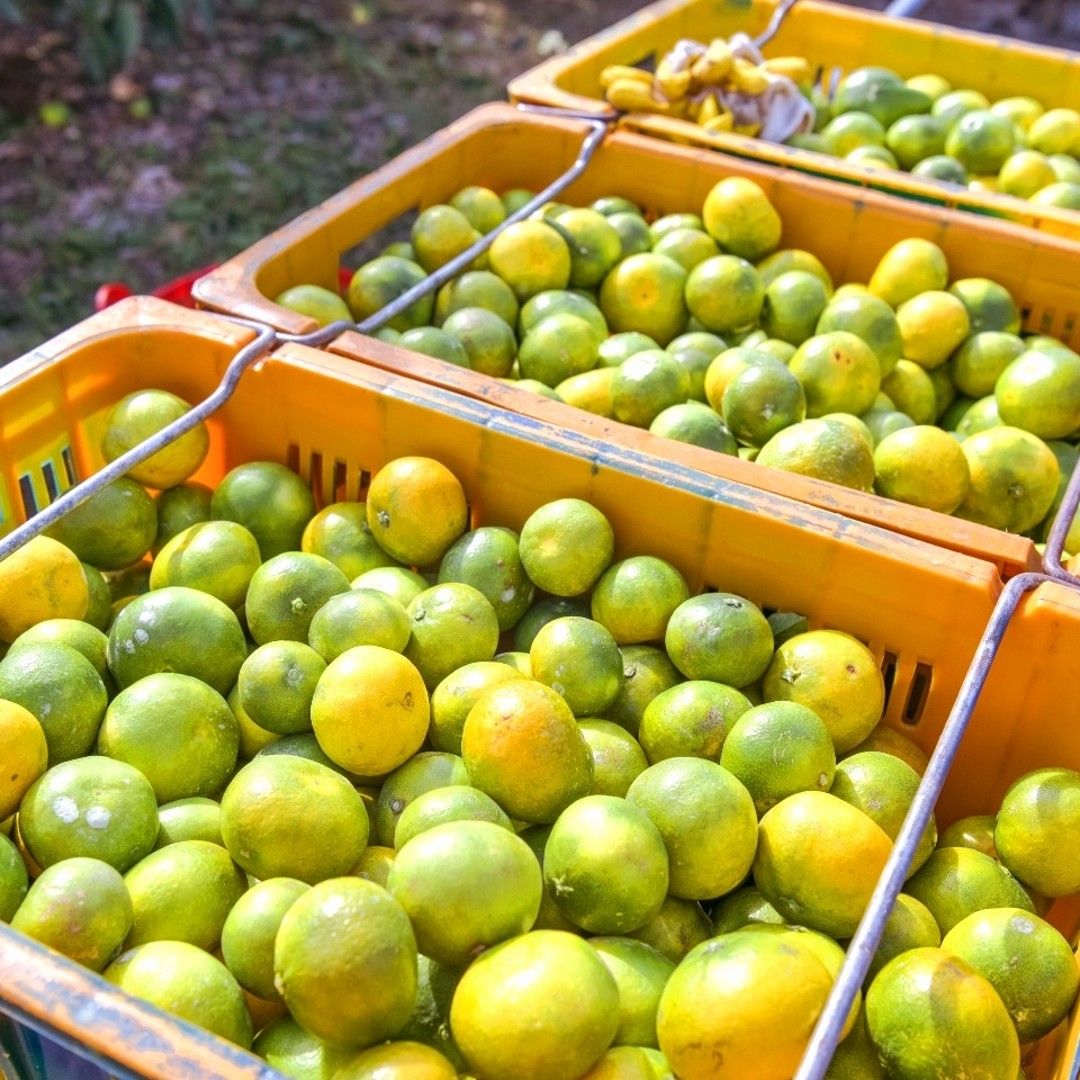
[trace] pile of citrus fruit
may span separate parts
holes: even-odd
[[[1080,211],[1080,113],[1074,108],[1046,108],[1033,97],[1012,95],[992,102],[979,91],[954,86],[938,74],[921,74],[905,79],[886,67],[870,66],[854,69],[841,80],[832,95],[814,81],[819,69],[802,57],[780,57],[755,66],[740,57],[728,42],[718,38],[707,45],[683,40],[660,62],[655,73],[616,65],[603,70],[599,79],[608,103],[624,111],[654,113],[700,124],[707,132],[733,131],[819,152],[872,168],[896,169],[978,191],[996,192],[1055,207]],[[792,80],[811,107],[805,112],[813,127],[793,134],[772,134],[753,116],[741,120],[724,106],[724,88],[750,98],[766,94],[778,78]]]
[[[720,591],[695,595],[677,566],[643,552],[617,558],[613,527],[599,507],[569,496],[535,508],[518,532],[492,522],[471,527],[468,494],[447,467],[424,456],[393,459],[373,475],[363,503],[338,502],[319,508],[298,476],[271,461],[237,465],[211,490],[190,480],[208,453],[208,431],[197,427],[0,563],[0,822],[0,918],[140,997],[258,1053],[287,1076],[349,1080],[539,1080],[791,1077],[927,763],[918,746],[881,722],[886,688],[873,654],[856,639]],[[1080,893],[1080,773],[1049,768],[1018,779],[994,814],[928,827],[829,1076],[914,1078],[974,1076],[1016,1080],[1025,1048],[1059,1025],[1075,1001],[1080,974],[1070,943],[1044,918],[1054,898]],[[119,401],[107,419],[103,451],[112,459],[186,406],[170,394],[149,389]]]
[[[698,213],[675,213],[648,222],[638,207],[619,197],[600,198],[588,209],[552,203],[531,218],[506,227],[472,268],[394,318],[379,337],[668,438],[1014,532],[1042,541],[1076,462],[1080,429],[1080,355],[1053,337],[1021,334],[1021,311],[1007,289],[985,278],[954,278],[943,250],[929,240],[909,238],[884,251],[868,283],[835,286],[826,267],[809,251],[781,247],[782,221],[758,184],[731,177],[715,184]],[[419,213],[409,243],[398,242],[357,270],[344,298],[312,285],[296,286],[277,299],[322,320],[369,316],[468,247],[529,196],[473,187]],[[1080,553],[1080,524],[1069,537],[1067,553]]]

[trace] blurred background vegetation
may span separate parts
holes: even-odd
[[[20,354],[89,313],[97,285],[118,279],[139,292],[234,253],[482,101],[502,98],[507,78],[643,5],[642,0],[537,0],[527,5],[505,0],[51,0],[0,0],[0,362]],[[928,0],[928,17],[1033,38],[1077,41],[1072,4],[1054,0]],[[883,7],[886,0],[861,0],[863,6]]]

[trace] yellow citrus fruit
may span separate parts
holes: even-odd
[[[542,221],[526,220],[508,226],[495,240],[488,252],[490,269],[509,285],[519,300],[523,301],[547,289],[565,289],[569,283],[572,266],[570,250],[564,238],[552,225]]]
[[[910,171],[919,161],[944,153],[948,126],[939,118],[922,114],[902,117],[894,122],[887,130],[885,139],[886,145],[893,153],[899,166]]]
[[[861,810],[879,825],[894,842],[919,785],[919,775],[909,766],[895,756],[878,751],[868,751],[848,756],[838,763],[830,793]],[[936,824],[932,815],[916,849],[909,873],[917,871],[934,850],[937,838]]]
[[[986,96],[977,91],[968,89],[949,90],[934,101],[931,111],[933,115],[943,118],[950,126],[960,117],[967,112],[990,108],[990,103]]]
[[[518,353],[518,366],[521,377],[535,380],[549,386],[555,386],[575,375],[587,372],[595,366],[598,358],[598,341],[593,327],[579,315],[563,311],[546,316],[524,333]]]
[[[121,477],[93,495],[49,528],[47,535],[67,546],[82,560],[102,570],[120,570],[140,560],[153,545],[157,530],[157,516],[155,504],[145,489],[128,477]]]
[[[107,694],[102,679],[89,660],[68,645],[43,643],[24,645],[11,651],[0,663],[0,698],[28,711],[34,716],[43,732],[51,765],[77,758],[90,752],[104,716]]]
[[[399,653],[404,651],[411,634],[411,624],[405,608],[394,598],[376,590],[355,588],[332,597],[316,613],[309,627],[308,640],[312,649],[326,662],[330,662],[349,649],[361,645],[377,645]]]
[[[507,210],[498,194],[489,188],[476,185],[472,185],[461,189],[449,200],[449,204],[463,214],[474,228],[481,233],[488,233],[504,220],[507,215]]]
[[[213,800],[201,797],[192,797],[161,804],[158,811],[160,829],[155,847],[159,848],[185,840],[204,840],[224,846],[220,828],[220,804]]]
[[[414,756],[384,779],[378,793],[373,815],[375,834],[380,844],[391,847],[395,846],[396,830],[401,816],[414,800],[424,793],[470,782],[464,761],[458,755],[442,752],[424,751]]]
[[[613,334],[634,331],[650,336],[659,346],[665,346],[686,329],[687,311],[684,290],[687,284],[687,273],[679,263],[667,256],[650,252],[640,252],[620,261],[605,278],[600,290],[600,308]]]
[[[185,400],[163,390],[147,389],[128,395],[115,405],[106,418],[101,448],[107,461],[114,460],[185,414],[191,407]],[[165,489],[173,487],[188,479],[201,465],[209,450],[209,435],[205,423],[201,421],[190,430],[127,472],[127,477],[150,488]]]
[[[747,178],[729,177],[717,183],[706,196],[702,211],[702,217],[706,230],[724,250],[746,259],[757,261],[774,251],[780,242],[782,223],[779,215],[760,186]]]
[[[385,774],[403,763],[418,750],[426,735],[429,718],[428,693],[420,673],[410,661],[396,652],[377,646],[358,646],[348,650],[331,663],[319,679],[311,704],[311,723],[320,744],[332,760],[354,773],[373,776]]]
[[[795,702],[775,701],[752,707],[736,720],[724,741],[719,763],[742,782],[752,797],[759,816],[788,796],[804,790],[829,790],[836,770],[835,752],[828,729],[813,710]]]
[[[658,829],[668,852],[671,896],[691,900],[711,898],[733,890],[747,875],[757,846],[757,825],[752,796],[737,778],[717,763],[699,758],[682,757],[665,760],[649,767],[631,784],[625,799],[645,812]]]
[[[479,239],[479,234],[465,215],[454,207],[440,204],[422,210],[414,222],[411,231],[411,240],[417,263],[430,274],[469,247]]]
[[[927,369],[933,369],[946,362],[949,356],[967,337],[972,330],[966,307],[958,298],[950,293],[938,290],[932,290],[920,294],[900,304],[897,310],[897,320],[901,331],[905,357]]]
[[[934,426],[920,425],[893,432],[885,437],[874,449],[875,489],[886,497],[950,515],[966,498],[970,484],[968,461],[959,443],[949,434]]]
[[[592,757],[568,705],[558,693],[543,684],[522,679],[494,686],[481,696],[466,718],[462,736],[462,753],[471,783],[493,798],[514,819],[538,823],[552,823],[569,804],[586,795],[592,785]]]
[[[1055,206],[1071,210],[1080,209],[1080,182],[1072,181],[1058,181],[1042,189],[1033,196],[1031,201],[1037,204]]]
[[[582,720],[578,725],[588,745],[593,762],[594,780],[589,794],[624,797],[632,781],[648,767],[648,761],[640,745],[631,733],[616,723],[604,720]]]
[[[952,928],[940,944],[943,951],[962,960],[991,983],[1008,1010],[1021,1043],[1035,1042],[1059,1024],[1070,1011],[1080,988],[1080,973],[1070,945],[1054,927],[1023,909],[1004,907],[973,913]]]
[[[969,403],[955,426],[955,432],[962,442],[972,435],[991,428],[1004,426],[998,412],[996,398],[992,394]]]
[[[846,412],[858,415],[870,408],[881,386],[881,366],[872,349],[859,337],[846,331],[834,331],[814,336],[799,347],[788,366],[801,383],[806,394],[806,416],[814,418],[833,412]]]
[[[1070,769],[1052,768],[1029,773],[1014,783],[1003,798],[994,829],[994,843],[1002,863],[1023,882],[1040,894],[1050,897],[1064,896],[1080,890],[1080,874],[1075,864],[1060,857],[1080,832],[1080,775]]]
[[[494,685],[522,678],[521,673],[504,663],[493,661],[479,661],[464,665],[449,674],[435,687],[430,700],[430,728],[428,736],[434,749],[456,754],[460,753],[462,731],[467,715],[480,696]]]
[[[876,976],[866,995],[865,1011],[870,1036],[889,1074],[922,1080],[938,1076],[982,1076],[996,1080],[1012,1080],[1018,1075],[1020,1059],[1018,1040],[1006,1009],[990,983],[965,963],[934,947],[916,948],[895,958]]]
[[[998,857],[994,841],[995,815],[972,815],[957,820],[941,832],[937,847],[968,847],[980,851],[994,859]]]
[[[104,977],[124,991],[182,1019],[191,1022],[245,1048],[250,1047],[252,1038],[252,1023],[241,988],[223,964],[203,950],[184,942],[156,941],[138,946],[125,952],[105,970]]]
[[[872,274],[868,286],[870,293],[884,300],[894,308],[923,292],[944,289],[948,281],[948,265],[945,255],[935,243],[918,238],[910,238],[897,243],[885,253]]]
[[[309,1031],[332,1045],[362,1047],[393,1037],[408,1021],[415,1003],[417,984],[417,952],[415,936],[405,911],[384,889],[368,880],[344,877],[321,882],[299,896],[283,915],[274,946],[275,985],[295,1018]]]
[[[499,635],[498,616],[485,595],[470,585],[452,581],[434,586],[417,596],[409,605],[406,612],[410,622],[411,633],[404,650],[404,655],[415,667],[430,691],[457,667],[472,662],[490,660],[497,650]]]
[[[352,581],[351,587],[355,589],[369,589],[381,592],[397,600],[403,607],[407,607],[411,600],[429,587],[427,579],[417,572],[396,565],[394,566],[380,567],[364,572]]]
[[[1048,154],[1069,154],[1075,157],[1080,153],[1080,113],[1073,109],[1063,108],[1055,108],[1044,113],[1033,121],[1028,129],[1029,142],[1032,149]]]
[[[674,610],[689,597],[689,590],[683,577],[675,567],[663,560],[648,556],[637,556],[620,561],[607,569],[594,587],[591,598],[592,617],[608,630],[620,645],[662,640],[669,619]]]
[[[699,903],[669,896],[665,900],[657,916],[642,928],[627,936],[648,944],[677,964],[693,947],[714,936],[714,928],[709,918]]]
[[[722,748],[733,725],[751,706],[745,695],[731,687],[709,680],[690,680],[664,690],[648,703],[641,717],[639,735],[641,745],[651,764],[677,757],[699,757],[719,762]]]
[[[532,513],[521,529],[519,547],[521,561],[530,579],[540,588],[559,597],[577,596],[588,591],[612,562],[614,550],[614,535],[610,523],[600,510],[583,500],[566,498],[545,504]]]
[[[152,850],[158,831],[157,806],[152,787],[143,775],[132,766],[105,758],[91,756],[53,766],[29,788],[20,807],[19,828],[28,852],[41,867],[46,868],[65,859],[82,856],[101,859],[123,873]]]
[[[483,308],[473,307],[460,309],[448,315],[443,323],[443,330],[461,343],[466,351],[470,368],[495,377],[510,375],[517,352],[517,342],[512,329],[501,317]]]
[[[600,716],[612,705],[623,681],[623,660],[614,638],[602,625],[590,619],[568,616],[551,621],[540,629],[530,646],[530,665],[535,679],[553,689],[563,697],[575,716]]]
[[[760,319],[765,297],[765,290],[760,277],[751,262],[734,255],[726,254],[708,259],[696,266],[687,278],[685,288],[686,304],[690,313],[706,330],[721,334],[736,333],[754,325]]]
[[[353,316],[358,320],[362,320],[381,310],[424,279],[426,275],[425,270],[415,260],[395,255],[382,255],[361,265],[352,277],[345,297]],[[387,323],[387,327],[400,332],[430,323],[433,310],[433,299],[428,295],[419,299]]]
[[[290,310],[306,315],[316,321],[319,327],[324,327],[341,320],[352,322],[353,318],[348,306],[339,294],[313,284],[303,284],[286,289],[274,298],[275,303]]]
[[[360,1053],[334,1073],[335,1080],[455,1080],[459,1074],[446,1057],[437,1050],[421,1043],[406,1041],[394,1041],[387,1044],[373,1047]]]
[[[471,1070],[491,1080],[577,1080],[600,1059],[615,1037],[620,1017],[618,986],[594,949],[584,940],[563,931],[537,930],[487,951],[466,970],[454,993],[449,1017],[453,1036]],[[574,1000],[573,1009],[564,1007],[567,1000]]]
[[[27,867],[28,858],[24,860],[20,847],[6,835],[0,834],[0,919],[10,923],[23,901],[29,888],[29,877]],[[40,867],[35,866],[35,870],[40,871]]]
[[[102,631],[107,631],[112,618],[112,599],[109,585],[101,571],[85,563],[80,563],[87,587],[88,597],[86,612],[83,618],[88,624]]]
[[[484,821],[512,831],[513,827],[507,815],[491,798],[476,788],[462,784],[437,788],[421,793],[407,805],[398,818],[394,833],[394,847],[399,850],[413,838],[440,825],[460,821]]]
[[[52,619],[36,624],[18,637],[11,645],[11,651],[33,644],[54,644],[68,646],[85,657],[103,679],[108,671],[106,654],[107,650],[107,638],[102,632],[85,621],[73,619]]]
[[[210,796],[220,791],[235,769],[239,744],[239,728],[224,698],[200,680],[178,673],[161,672],[149,675],[119,693],[109,705],[97,739],[98,753],[134,766],[151,782],[160,803],[196,796]]]
[[[257,461],[240,465],[229,471],[214,490],[211,505],[211,518],[238,522],[249,530],[258,542],[262,559],[267,560],[283,552],[300,550],[303,531],[316,510],[313,493],[293,471],[278,463]]]
[[[237,684],[240,705],[249,718],[262,729],[281,735],[311,731],[310,704],[318,680],[327,665],[308,645],[293,641],[274,641],[255,649],[245,660],[238,673]]]
[[[649,433],[733,456],[737,451],[737,443],[722,420],[713,409],[696,400],[692,400],[665,409],[655,418],[649,428]]]
[[[945,144],[945,152],[956,159],[971,173],[978,175],[990,175],[998,172],[1016,147],[1016,130],[1010,121],[985,109],[980,109],[965,113],[950,128]]]
[[[378,546],[367,522],[365,503],[337,502],[323,508],[305,526],[301,539],[301,550],[327,559],[340,569],[350,581],[371,569],[395,565],[394,560]]]
[[[764,676],[762,690],[765,701],[794,701],[810,708],[825,722],[838,754],[847,751],[866,738],[879,720],[884,706],[884,681],[874,657],[866,647],[848,634],[830,630],[814,630],[788,639],[779,646]]]
[[[740,443],[760,448],[777,432],[806,418],[807,400],[802,383],[791,370],[778,360],[768,364],[752,366],[735,376],[727,386],[722,403],[722,414],[725,425]]]
[[[690,377],[686,369],[674,356],[660,349],[653,349],[636,353],[625,360],[618,368],[612,369],[611,386],[612,411],[615,418],[638,427],[648,427],[665,408],[685,402],[689,398],[691,390]]]
[[[442,329],[434,327],[418,327],[405,331],[395,342],[408,349],[465,368],[469,367],[469,356],[463,344],[458,339]]]
[[[785,925],[785,921],[754,885],[747,885],[728,894],[716,902],[712,909],[712,917],[717,934],[721,935],[757,923],[765,923],[775,925]]]
[[[918,425],[930,424],[937,418],[937,397],[931,375],[920,366],[908,360],[900,359],[891,373],[882,381],[881,389],[893,402],[897,410],[908,416]]]
[[[1080,426],[1080,356],[1071,350],[1060,348],[1051,350],[1030,349],[1022,353],[1007,366],[998,378],[993,392],[997,402],[999,415],[1005,424],[1020,428],[1044,439],[1063,439],[1073,434]]]
[[[753,869],[755,883],[772,905],[787,919],[839,938],[853,934],[893,846],[888,836],[867,814],[834,796],[820,791],[804,791],[788,797],[769,810],[761,819],[759,841]]]
[[[394,849],[377,845],[366,847],[353,872],[355,876],[372,881],[380,886],[385,887],[395,855]]]
[[[505,826],[486,821],[458,820],[433,826],[399,846],[385,888],[407,914],[421,952],[437,962],[453,967],[463,967],[482,951],[508,939],[529,932],[537,918],[543,885],[536,859],[526,843]]]
[[[863,435],[834,420],[816,418],[792,425],[773,436],[754,459],[759,464],[865,491],[872,490],[874,476],[872,451]]]
[[[833,282],[830,274],[818,257],[807,251],[799,249],[782,249],[769,255],[755,265],[765,288],[778,277],[790,271],[798,270],[813,274],[821,280],[829,294],[833,294]]]
[[[569,405],[606,418],[614,418],[614,406],[612,400],[612,383],[616,368],[600,367],[592,370],[573,375],[558,383],[555,389],[560,398]]]
[[[273,877],[292,877],[310,884],[351,872],[368,840],[368,817],[360,796],[346,779],[326,766],[292,755],[261,756],[238,771],[221,798],[221,825],[223,838],[230,855],[246,871],[261,880]]]
[[[587,323],[592,330],[598,347],[608,336],[608,327],[604,317],[591,294],[586,294],[582,291],[558,290],[547,290],[531,298],[522,306],[518,323],[521,334],[525,336],[550,317],[557,315],[571,315]]]
[[[927,907],[944,935],[969,914],[988,908],[1017,907],[1033,912],[1032,902],[1022,886],[1002,865],[980,851],[962,847],[946,847],[935,850],[920,870],[908,880],[904,889]]]
[[[379,545],[393,557],[410,566],[424,567],[436,563],[450,546],[465,530],[467,523],[467,506],[464,492],[458,479],[441,463],[425,457],[404,457],[393,460],[378,471],[372,479],[367,498],[366,509],[368,524]]]
[[[834,294],[821,314],[815,329],[817,334],[844,331],[854,334],[868,344],[877,358],[882,376],[888,376],[896,366],[902,355],[903,345],[899,326],[893,309],[883,300],[868,293],[843,296]]]
[[[233,611],[214,596],[186,587],[172,586],[137,596],[120,611],[110,628],[107,654],[110,672],[119,687],[125,688],[145,676],[160,672],[173,672],[197,677],[224,696],[232,687],[247,651],[243,630]]]
[[[675,259],[688,272],[699,263],[720,253],[720,249],[713,238],[708,235],[702,228],[684,228],[671,229],[657,239],[653,246],[653,252]]]
[[[570,921],[591,933],[622,934],[641,928],[658,914],[669,887],[668,855],[662,835],[647,813],[629,799],[603,795],[590,795],[578,800],[559,815],[547,839],[543,859],[544,882],[555,903]]]
[[[1057,177],[1047,156],[1035,150],[1019,150],[1008,158],[1002,166],[998,178],[999,191],[1005,194],[1027,199],[1043,188],[1057,181]]]
[[[675,967],[673,962],[648,945],[625,937],[600,936],[591,938],[589,942],[613,977],[619,989],[620,1007],[620,1022],[613,1041],[615,1046],[657,1047],[656,1014],[662,990]]]
[[[449,282],[440,289],[435,300],[434,321],[441,326],[450,315],[463,308],[481,308],[498,316],[511,328],[516,327],[519,309],[518,301],[512,289],[501,278],[487,270],[470,270]]]
[[[977,399],[993,394],[997,379],[1010,364],[1026,350],[1023,340],[1014,333],[990,330],[975,333],[965,341],[952,357],[949,366],[949,373],[957,389],[969,397]]]
[[[990,106],[990,111],[996,115],[1002,116],[1008,119],[1023,131],[1028,131],[1035,120],[1042,116],[1045,110],[1042,104],[1033,98],[1025,96],[1015,96],[999,99]]]
[[[260,1030],[254,1041],[253,1051],[274,1068],[288,1076],[300,1077],[304,1080],[323,1080],[349,1061],[353,1052],[346,1049],[331,1046],[302,1028],[287,1012],[273,1020]]]
[[[487,526],[471,530],[452,545],[440,563],[438,579],[440,583],[455,582],[471,585],[482,593],[495,611],[500,631],[510,630],[517,623],[533,602],[535,590],[526,573],[520,557],[518,534],[509,528]]]
[[[247,879],[222,846],[198,839],[168,845],[150,853],[127,872],[124,879],[133,906],[134,920],[126,942],[129,947],[156,940],[185,941],[207,951],[217,948],[227,914],[247,890]]]
[[[961,446],[969,465],[970,485],[967,495],[956,511],[957,516],[983,524],[1017,533],[1033,528],[1044,518],[1052,503],[1058,486],[1060,469],[1053,453],[1041,439],[1023,430],[1009,426],[997,426],[977,433],[965,439]]]
[[[241,525],[226,520],[193,524],[169,540],[160,550],[154,560],[150,576],[150,589],[156,589],[172,586],[184,586],[200,590],[216,597],[234,610],[243,605],[251,578],[261,564],[259,545],[253,535]]]
[[[914,897],[901,893],[897,898],[895,905],[886,922],[883,933],[868,970],[867,981],[871,981],[884,966],[895,957],[914,948],[939,946],[941,942],[941,933],[930,911]]]
[[[79,857],[65,860],[41,871],[10,921],[14,928],[98,973],[119,953],[132,928],[133,916],[132,902],[123,878],[113,867],[98,859]]]
[[[262,749],[280,739],[281,736],[260,727],[247,715],[240,702],[238,689],[235,685],[228,695],[227,702],[238,726],[240,744],[239,755],[242,759],[250,760]]]
[[[691,598],[683,602],[671,615],[665,634],[665,648],[676,667],[689,679],[711,679],[739,689],[757,681],[768,666],[773,652],[773,640],[771,628],[759,608],[743,598],[730,593],[714,592]]]
[[[0,781],[0,820],[14,814],[27,790],[45,771],[48,757],[48,748],[44,730],[34,715],[22,706],[8,700],[0,700],[0,758],[4,763]]]
[[[762,934],[744,930],[724,935],[696,947],[672,974],[661,996],[657,1020],[659,1044],[676,1075],[685,1080],[765,1080],[794,1074],[832,985],[832,977],[823,962],[809,950],[798,947],[784,935]]]
[[[821,132],[828,152],[835,156],[844,157],[855,149],[866,146],[881,145],[885,142],[886,130],[879,120],[868,113],[856,110],[840,114],[832,119]]]
[[[893,755],[910,766],[918,775],[922,776],[928,763],[928,757],[921,747],[899,732],[882,724],[878,724],[862,742],[848,750],[847,755],[869,751],[878,751]]]
[[[605,216],[592,209],[584,208],[571,208],[557,215],[553,226],[567,239],[571,257],[570,287],[591,288],[598,286],[606,275],[619,260],[622,254],[621,241],[618,233]]]
[[[645,710],[655,697],[682,681],[680,674],[662,648],[644,645],[628,645],[620,648],[623,664],[623,679],[621,687],[613,702],[606,711],[606,718],[619,725],[636,738]]]

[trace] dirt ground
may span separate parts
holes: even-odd
[[[503,96],[507,78],[536,63],[543,53],[579,39],[644,5],[638,0],[544,0],[527,5],[505,0],[365,0],[218,0],[215,33],[192,33],[182,48],[140,53],[127,71],[107,85],[92,84],[82,75],[67,33],[57,25],[0,26],[0,362],[18,354],[89,313],[97,284],[121,279],[140,292],[238,250],[475,105]],[[929,0],[924,15],[939,21],[1060,44],[1080,45],[1080,4],[1063,0]],[[71,119],[53,128],[40,121],[40,108],[65,103]]]

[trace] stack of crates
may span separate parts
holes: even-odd
[[[125,298],[0,371],[0,536],[104,465],[99,443],[106,414],[120,398],[140,388],[159,387],[194,403],[207,397],[257,330],[229,316],[272,327],[280,336],[208,422],[212,451],[193,479],[213,486],[229,469],[248,460],[282,461],[310,483],[319,504],[364,497],[372,473],[397,456],[420,454],[442,460],[464,484],[473,524],[520,525],[542,503],[569,495],[590,501],[606,514],[621,542],[671,561],[692,588],[735,591],[769,610],[802,612],[811,626],[845,630],[866,643],[880,663],[888,690],[884,721],[932,753],[1007,580],[1041,566],[1035,546],[1026,538],[666,440],[350,330],[317,344],[285,340],[317,330],[314,321],[275,304],[270,297],[303,282],[341,289],[341,255],[410,211],[443,202],[465,185],[538,188],[572,164],[586,130],[582,121],[498,104],[481,108],[233,258],[194,285],[201,312],[152,297]],[[1025,328],[1080,346],[1077,219],[1004,201],[988,206],[893,178],[885,193],[879,175],[731,135],[700,147],[656,118],[639,117],[611,132],[586,170],[561,198],[578,205],[603,195],[625,196],[655,215],[696,210],[717,180],[736,175],[759,183],[784,220],[784,246],[812,250],[837,281],[865,279],[885,249],[915,235],[940,244],[956,276],[988,276],[1009,288],[1022,308]],[[0,924],[0,1011],[18,1023],[0,1025],[0,1045],[36,1076],[260,1077],[279,1075],[257,1058],[128,996],[93,974]],[[1080,643],[1080,588],[1045,580],[1024,597],[1009,627],[937,807],[939,824],[994,810],[1011,782],[1032,769],[1054,765],[1080,769],[1080,697],[1074,690]],[[970,77],[981,71],[992,94],[1033,92],[1051,104],[1080,98],[1077,59],[965,34],[877,17],[809,0],[798,5],[770,51],[807,53],[824,63],[880,62],[912,75],[917,67]],[[510,92],[520,99],[596,112],[598,73],[609,62],[639,62],[683,36],[707,37],[763,27],[773,0],[666,0],[516,80]],[[1075,1014],[1024,1060],[1031,1080],[1071,1077],[1080,1046],[1080,1018]],[[1047,916],[1072,941],[1080,931],[1080,899],[1056,901]]]

